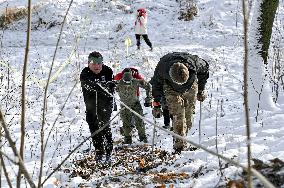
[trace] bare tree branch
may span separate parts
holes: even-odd
[[[62,161],[48,176],[43,182],[41,185],[42,185],[57,171],[65,162],[75,151],[79,148],[88,140],[92,137],[94,136],[107,127],[112,121],[112,120],[116,118],[120,113],[122,109],[120,109],[120,111],[119,111],[106,123],[105,124],[105,125],[101,127],[93,133],[88,137],[86,138],[71,151],[70,152]]]
[[[3,157],[2,153],[1,155],[0,153],[1,163],[3,165],[1,165],[3,169],[5,177],[6,177],[6,180],[10,188],[12,188],[13,187],[11,181],[7,172]]]
[[[31,4],[31,0],[28,0],[28,23],[27,34],[26,43],[25,56],[23,69],[22,82],[22,89],[21,106],[22,104],[21,113],[21,132],[20,151],[20,155],[22,159],[23,161],[24,159],[24,153],[25,135],[25,111],[26,105],[25,107],[26,99],[26,79],[27,71],[28,59],[30,44],[31,23],[31,10],[32,12]],[[21,180],[21,168],[19,168],[19,170],[17,178],[17,187],[20,188]]]
[[[247,4],[246,0],[244,0],[242,1],[243,7],[243,15],[244,39],[244,102],[245,110],[246,124],[247,144],[247,150],[248,170],[247,168],[248,176],[248,187],[251,188],[252,188],[252,181],[251,162],[251,147],[250,128],[249,114],[248,95],[248,17]]]
[[[66,11],[62,24],[57,42],[50,69],[47,81],[45,88],[44,95],[43,107],[42,122],[40,134],[41,134],[41,156],[40,165],[39,176],[38,187],[40,187],[41,183],[41,179],[43,171],[44,155],[44,148],[45,150],[44,143],[44,133],[45,117],[45,113],[47,109],[47,93],[52,71],[56,55],[60,40],[61,40],[61,38],[64,26],[68,13],[73,2],[73,0],[71,0],[68,8]]]
[[[32,188],[36,188],[36,186],[33,181],[27,170],[19,153],[13,141],[9,131],[6,124],[4,120],[4,118],[1,108],[0,110],[0,121],[4,130],[6,139],[8,140],[9,144],[12,149],[13,152],[16,157],[18,157],[19,162],[18,163],[20,169],[21,167],[21,172],[23,173],[24,177],[25,177]]]

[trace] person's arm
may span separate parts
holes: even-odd
[[[85,69],[83,69],[80,75],[80,79],[81,85],[82,88],[88,90],[95,90],[94,86],[95,82],[91,81],[89,78],[90,76],[88,71],[85,67]]]
[[[156,102],[160,102],[161,100],[162,95],[163,97],[163,86],[164,80],[160,73],[160,68],[161,64],[160,66],[159,62],[155,69],[154,74],[151,80],[152,88],[152,96],[154,97],[154,101]]]
[[[207,84],[207,80],[209,77],[209,64],[204,60],[200,58],[198,58],[196,63],[197,65],[197,70],[198,86],[198,91],[202,92],[205,88],[206,82]]]
[[[147,19],[146,15],[144,16],[140,16],[139,19],[142,25],[146,27],[147,23]]]
[[[146,90],[146,96],[147,98],[151,98],[151,94],[152,90],[151,84],[143,79],[140,79],[139,82],[139,87],[140,87]]]

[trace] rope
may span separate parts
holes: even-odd
[[[186,138],[179,135],[160,126],[155,123],[152,122],[139,114],[133,110],[128,106],[112,94],[105,88],[98,83],[97,85],[102,88],[105,92],[114,98],[121,104],[126,108],[141,119],[159,129],[169,134],[194,146],[198,148],[202,149],[208,153],[215,156],[219,157],[225,161],[226,161],[236,166],[240,167],[246,171],[248,171],[248,167],[237,162],[232,160],[231,159],[217,153],[206,148],[201,145],[187,139]],[[251,168],[251,172],[262,182],[265,187],[270,188],[275,188],[275,186],[270,182],[261,174],[255,169],[253,168]]]

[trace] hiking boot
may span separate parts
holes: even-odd
[[[170,129],[170,125],[165,125],[161,127],[165,128],[163,129]]]
[[[137,46],[137,50],[140,50],[140,46]]]
[[[111,159],[111,155],[106,155],[105,165],[109,167],[110,167],[112,162]]]
[[[132,144],[132,137],[130,136],[125,136],[123,143],[124,144]]]
[[[101,164],[103,161],[102,162],[103,155],[99,154],[97,154],[96,153],[95,160],[97,164]]]
[[[189,145],[187,149],[187,150],[192,151],[194,151],[198,149],[197,147],[190,145]]]
[[[147,137],[145,136],[141,137],[140,136],[139,141],[142,142],[147,143],[148,141],[147,142]]]
[[[150,51],[153,51],[153,47],[150,47]]]
[[[175,154],[180,155],[182,150],[182,148],[174,148],[174,150],[173,154]]]

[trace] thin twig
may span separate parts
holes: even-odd
[[[31,0],[28,0],[28,22],[27,35],[26,42],[25,55],[23,68],[22,83],[22,88],[21,107],[21,128],[20,147],[20,155],[23,161],[24,161],[24,157],[25,141],[25,123],[26,103],[26,80],[27,72],[28,60],[30,44],[31,26],[31,15],[32,9]],[[20,188],[21,182],[21,168],[19,168],[17,179],[17,187]]]
[[[41,186],[56,172],[65,162],[69,157],[89,139],[97,134],[107,127],[112,121],[114,119],[120,114],[122,109],[119,110],[121,111],[116,112],[118,113],[114,115],[113,118],[106,123],[105,124],[105,125],[101,127],[93,133],[88,137],[86,138],[71,151],[69,153],[56,168],[52,171],[42,183],[40,186]]]
[[[40,166],[39,175],[38,179],[39,179],[38,183],[38,187],[42,186],[41,185],[41,181],[43,168],[44,158],[44,147],[45,149],[44,142],[44,134],[45,116],[45,112],[47,109],[47,93],[52,71],[56,56],[57,51],[59,44],[62,35],[65,22],[69,11],[73,2],[73,0],[71,0],[68,8],[66,11],[62,24],[57,42],[53,57],[52,62],[48,76],[44,92],[43,110],[42,119],[42,123],[40,132],[41,138],[41,155]]]
[[[161,130],[173,136],[178,139],[182,140],[198,148],[202,149],[208,153],[215,156],[219,157],[225,161],[239,167],[243,168],[243,170],[248,171],[248,167],[245,166],[224,156],[219,154],[204,147],[203,146],[192,141],[173,132],[166,129],[156,124],[155,124],[138,113],[132,109],[124,103],[117,98],[117,97],[110,93],[104,88],[99,84],[98,84],[103,90],[111,96],[115,98],[119,103],[127,109],[129,110],[135,115],[146,122],[147,122],[152,125],[155,126]],[[251,167],[251,172],[262,182],[265,187],[270,188],[275,188],[275,186],[270,182],[262,175],[256,170]]]
[[[0,121],[5,132],[5,136],[8,141],[11,148],[15,156],[18,157],[19,162],[18,163],[20,169],[21,167],[21,171],[25,177],[32,188],[36,188],[36,187],[32,179],[27,170],[17,149],[13,141],[9,131],[7,127],[7,125],[4,119],[3,113],[2,112],[0,108]]]
[[[218,147],[218,112],[219,108],[218,110],[219,104],[219,100],[217,101],[216,114],[215,129],[215,134],[216,140],[215,138],[216,153],[219,154]],[[221,174],[221,178],[223,175],[222,168],[222,164],[220,158],[221,157],[218,157],[219,165],[219,169]]]
[[[200,111],[199,124],[199,144],[201,144],[201,128],[202,114],[202,103],[200,100]]]
[[[248,50],[248,20],[247,1],[245,0],[242,1],[243,9],[243,14],[244,38],[244,75],[244,104],[245,110],[246,124],[247,144],[247,153],[248,167],[247,171],[248,179],[248,187],[251,188],[252,188],[252,173],[251,168],[252,170],[251,163],[251,147],[250,128],[249,112],[248,95]]]
[[[75,88],[78,83],[78,80],[76,80],[76,82],[70,91],[67,97],[64,102],[64,103],[59,112],[55,120],[54,121],[52,126],[50,130],[46,139],[46,141],[44,145],[44,148],[43,152],[47,151],[46,150],[46,149],[48,142],[50,136],[55,126],[57,121],[59,118],[59,117],[62,113],[66,105],[68,100],[73,92]]]
[[[7,171],[4,161],[2,153],[0,156],[1,160],[1,167],[3,168],[4,174],[6,178],[6,180],[10,188],[12,188],[13,187],[11,181],[7,172]],[[2,188],[2,185],[1,186]]]

